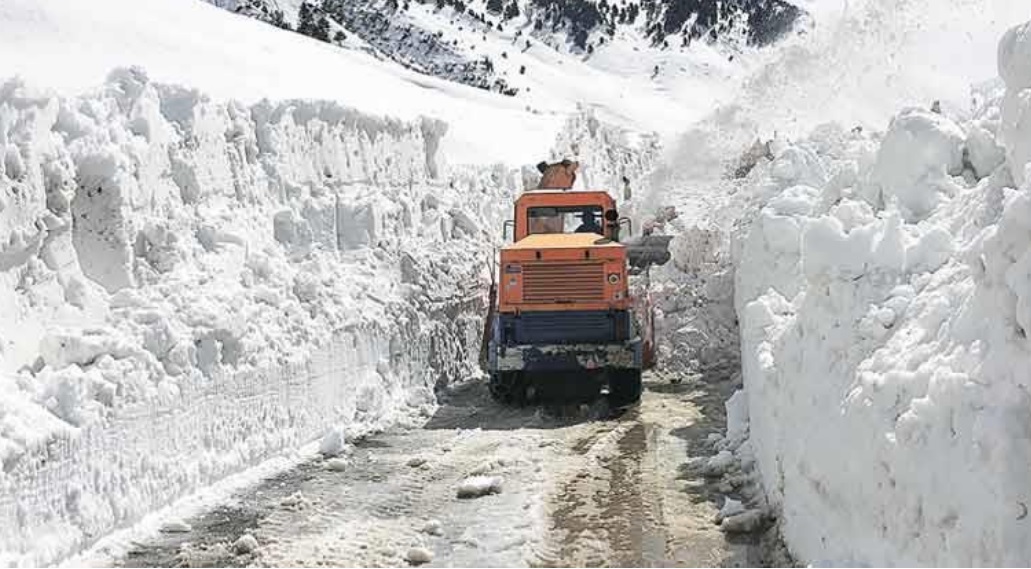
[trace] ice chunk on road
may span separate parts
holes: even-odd
[[[472,476],[462,481],[457,488],[457,498],[464,499],[477,498],[492,494],[496,494],[501,492],[501,480],[499,477],[481,476]]]

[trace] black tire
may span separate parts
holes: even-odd
[[[525,401],[525,387],[522,380],[522,374],[518,372],[491,372],[489,382],[489,390],[492,397],[496,402],[506,405],[522,405]]]
[[[628,407],[638,403],[640,400],[643,388],[640,369],[620,369],[610,371],[609,390],[608,396],[610,407],[615,408],[619,408]]]

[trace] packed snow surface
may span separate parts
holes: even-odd
[[[911,107],[896,114],[885,133],[869,135],[829,124],[806,138],[774,145],[774,158],[751,177],[751,193],[765,203],[742,244],[737,262],[736,297],[741,329],[744,381],[748,397],[751,441],[770,501],[782,509],[783,533],[793,552],[806,562],[871,565],[1023,565],[1031,558],[1027,510],[1031,499],[1026,472],[1031,455],[1031,182],[1027,177],[1031,134],[1031,34],[1026,24],[1005,33],[998,49],[998,68],[1005,84],[989,83],[975,91],[976,108],[962,115]]]

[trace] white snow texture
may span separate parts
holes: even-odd
[[[999,47],[999,69],[1006,86],[986,85],[977,95],[982,102],[974,114],[961,120],[922,109],[902,110],[881,137],[826,125],[805,140],[777,146],[776,158],[755,178],[756,194],[779,188],[752,224],[737,260],[736,290],[751,441],[771,504],[782,509],[783,533],[793,553],[805,562],[870,565],[1025,565],[1031,557],[1028,469],[1031,458],[1031,180],[1031,26],[1024,25],[1006,34]]]
[[[499,204],[509,203],[518,175],[502,171],[441,169],[436,151],[444,126],[432,120],[402,122],[368,117],[333,103],[292,101],[252,105],[214,102],[193,89],[152,83],[138,68],[115,70],[101,91],[73,98],[39,93],[15,79],[0,85],[0,469],[0,565],[52,563],[190,491],[324,435],[327,454],[338,454],[349,435],[422,413],[435,404],[434,383],[473,372],[480,332],[484,261],[490,244],[480,227],[496,227]]]

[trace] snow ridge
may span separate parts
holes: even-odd
[[[370,117],[333,103],[294,101],[256,103],[214,102],[193,89],[153,83],[138,68],[115,70],[101,91],[69,99],[35,91],[16,79],[0,86],[0,439],[0,564],[49,564],[71,555],[105,534],[197,488],[313,440],[335,425],[355,434],[430,412],[436,385],[473,374],[481,329],[482,282],[491,240],[483,228],[495,226],[520,177],[503,169],[449,169],[436,151],[446,126],[434,120],[404,122]]]
[[[748,193],[766,203],[750,227],[736,260],[736,305],[740,317],[744,382],[748,394],[751,442],[770,502],[781,509],[783,534],[794,555],[806,562],[871,565],[1021,565],[1029,560],[1026,465],[1031,458],[1031,347],[1028,337],[1031,277],[1031,186],[1027,181],[1029,126],[1031,75],[1026,64],[1031,42],[1026,24],[1006,33],[999,47],[999,67],[1006,86],[992,82],[975,91],[976,108],[967,117],[916,107],[898,113],[883,136],[826,124],[804,140],[772,144],[773,161],[760,163]]]

